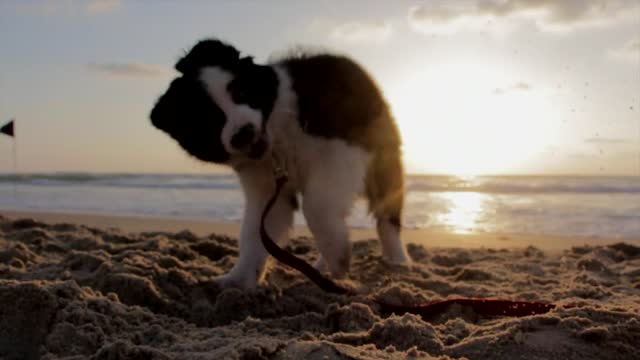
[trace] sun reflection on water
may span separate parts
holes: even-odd
[[[445,227],[458,234],[468,234],[477,231],[482,228],[483,215],[485,215],[485,210],[488,197],[484,194],[473,192],[446,192],[440,194],[447,203],[447,211],[437,216],[437,221]]]

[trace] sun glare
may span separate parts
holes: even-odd
[[[536,89],[517,81],[517,77],[498,67],[470,64],[451,64],[404,76],[389,93],[389,98],[403,136],[405,160],[410,170],[421,172],[430,172],[466,175],[509,172],[547,145],[549,141],[553,114],[545,103],[544,94]]]
[[[478,230],[484,210],[486,199],[486,195],[474,192],[451,192],[441,194],[448,202],[448,211],[438,216],[438,222],[443,224],[452,232],[460,234],[467,234]]]

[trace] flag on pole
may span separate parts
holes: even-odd
[[[0,133],[6,134],[7,135],[13,137],[15,136],[14,129],[14,121],[13,119],[0,128]]]

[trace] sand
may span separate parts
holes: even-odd
[[[212,280],[230,269],[238,253],[232,226],[226,232],[209,223],[216,235],[207,234],[205,226],[197,232],[177,231],[140,219],[128,219],[134,227],[146,221],[145,229],[120,226],[112,217],[107,227],[74,217],[74,223],[15,218],[16,213],[9,213],[11,218],[0,218],[0,359],[394,359],[419,358],[520,359],[640,359],[640,249],[635,241],[620,242],[583,239],[573,241],[592,245],[539,246],[520,246],[520,236],[485,236],[498,238],[479,246],[450,247],[409,244],[409,252],[415,262],[413,269],[390,268],[380,261],[378,243],[373,240],[355,241],[352,272],[345,284],[369,294],[353,297],[326,294],[290,268],[272,262],[264,284],[255,290],[221,289]],[[412,315],[383,316],[371,299],[377,298],[396,303],[412,304],[455,296],[489,297],[552,302],[560,307],[547,314],[520,318],[482,317],[463,307],[455,306],[429,320]],[[296,236],[286,249],[312,262],[318,255],[309,237]],[[430,234],[430,242],[441,244],[438,234]],[[173,223],[189,228],[189,221]]]
[[[62,222],[104,229],[116,228],[126,232],[162,231],[167,232],[178,232],[186,229],[199,236],[205,236],[213,233],[227,236],[236,237],[239,232],[239,224],[235,223],[197,219],[168,218],[144,216],[127,216],[96,214],[57,212],[19,211],[0,209],[0,214],[8,218],[14,219],[29,218],[44,222],[53,224]],[[402,235],[403,241],[433,247],[460,247],[468,249],[489,247],[498,249],[509,248],[524,248],[533,244],[537,247],[550,252],[559,252],[574,246],[612,244],[622,240],[614,238],[583,238],[577,237],[522,234],[480,233],[456,233],[419,229],[404,229]],[[376,237],[375,230],[351,228],[349,234],[354,241],[371,239]],[[309,237],[310,233],[306,227],[300,226],[295,226],[292,232],[292,237]],[[625,239],[625,241],[640,245],[640,233],[636,239]]]

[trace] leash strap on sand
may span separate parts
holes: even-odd
[[[456,304],[469,307],[477,314],[487,316],[502,316],[519,317],[546,313],[555,308],[556,305],[547,303],[475,298],[451,298],[453,299],[438,300],[414,306],[396,305],[373,299],[381,308],[381,312],[385,314],[394,313],[398,315],[409,313],[420,315],[425,320],[443,312],[450,306]],[[310,264],[281,248],[274,242],[267,232],[265,226],[266,217],[274,205],[284,185],[288,180],[286,174],[281,168],[277,167],[274,172],[276,177],[276,190],[266,205],[261,217],[260,230],[261,239],[264,247],[276,260],[300,272],[326,292],[345,295],[356,295],[356,293],[335,283],[330,279],[324,276]]]

